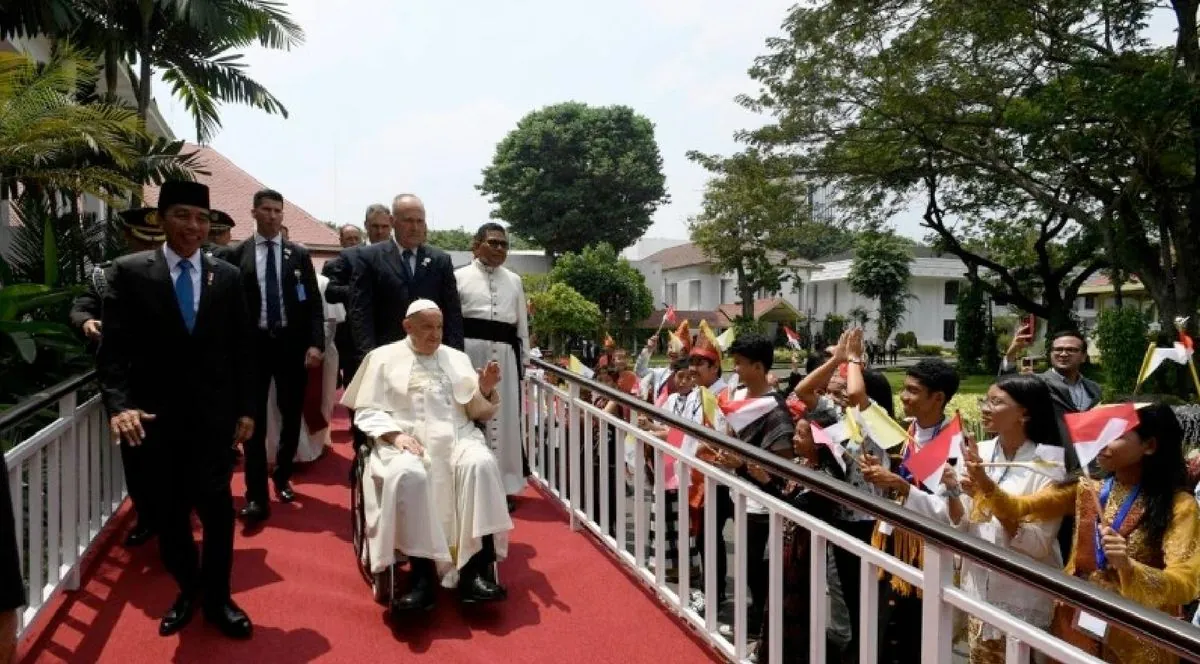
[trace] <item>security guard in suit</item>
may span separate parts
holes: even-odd
[[[102,303],[112,271],[112,260],[94,266],[87,284],[87,291],[76,298],[69,314],[69,322],[88,339],[90,348],[95,351],[102,339]],[[147,475],[139,450],[123,443],[120,448],[128,492],[134,509],[138,516],[137,523],[127,536],[125,546],[136,546],[150,539],[155,532],[149,517],[150,509],[141,509],[148,504],[146,495]],[[156,208],[136,208],[120,213],[125,245],[123,255],[159,248],[166,239],[159,224]]]

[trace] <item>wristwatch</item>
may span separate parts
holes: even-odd
[[[962,496],[962,491],[961,486],[957,485],[952,486],[954,487],[946,487],[945,490],[947,497],[952,498],[958,498]]]

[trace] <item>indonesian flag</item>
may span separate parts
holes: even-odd
[[[799,335],[788,326],[784,326],[783,328],[788,340],[788,345],[795,350],[799,350],[801,346]]]
[[[848,438],[845,426],[840,422],[824,429],[810,422],[810,426],[814,443],[828,447],[842,471],[846,472],[845,449],[840,443]]]
[[[775,408],[778,402],[774,397],[770,396],[752,397],[738,399],[727,399],[723,398],[717,403],[727,422],[735,432],[740,433],[744,428],[765,415]]]
[[[586,366],[575,356],[571,355],[569,359],[569,370],[590,379],[594,377],[594,371]]]
[[[1086,468],[1106,446],[1137,426],[1139,422],[1135,405],[1131,403],[1123,403],[1096,407],[1091,410],[1079,413],[1071,413],[1064,415],[1064,420],[1081,465]]]
[[[1140,371],[1137,380],[1136,385],[1140,386],[1164,361],[1169,360],[1181,365],[1186,365],[1191,361],[1194,354],[1194,342],[1181,328],[1179,332],[1179,339],[1169,348],[1158,348],[1153,342],[1149,345]]]
[[[663,461],[664,471],[664,481],[666,490],[678,490],[679,486],[679,480],[676,473],[675,463],[676,459],[669,455],[664,455]],[[672,427],[667,433],[666,442],[676,448],[682,448],[685,436],[681,430]]]
[[[665,323],[676,324],[676,310],[673,305],[668,307],[661,320]]]
[[[960,416],[956,413],[955,417],[931,440],[911,455],[903,464],[914,478],[931,491],[935,491],[941,480],[943,469],[951,457],[956,451],[961,449],[963,438]]]

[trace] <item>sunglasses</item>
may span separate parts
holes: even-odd
[[[496,249],[509,249],[509,242],[505,240],[493,239],[488,239],[484,242],[490,247]]]

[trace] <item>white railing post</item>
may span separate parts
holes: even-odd
[[[582,506],[580,499],[580,472],[591,472],[591,466],[590,459],[582,459],[580,454],[581,448],[580,431],[582,419],[579,404],[580,389],[578,384],[573,382],[569,388],[571,400],[569,406],[569,417],[568,440],[569,450],[565,457],[570,460],[564,465],[569,475],[567,486],[568,491],[567,502],[570,512],[570,529],[576,532],[581,528],[578,513]]]
[[[878,569],[866,558],[860,558],[859,572],[860,576],[860,604],[858,616],[849,616],[852,621],[857,620],[854,634],[859,643],[859,662],[878,662],[878,626],[880,587]]]
[[[759,662],[783,662],[783,588],[784,584],[783,565],[783,543],[786,524],[783,517],[772,509],[770,515],[768,555],[769,573],[769,585],[767,609],[769,643],[758,645]],[[764,645],[769,655],[765,661],[762,656]],[[810,661],[823,662],[824,659],[817,660],[810,657]],[[813,596],[817,595],[814,587]]]
[[[644,446],[642,442],[634,437],[633,444],[633,455],[634,523],[635,532],[634,553],[635,565],[639,568],[644,567],[645,561],[647,529],[647,513],[645,501],[646,494],[645,477],[645,461]],[[625,479],[630,471],[628,465],[626,453],[622,458],[616,471],[622,487],[626,486]],[[621,435],[619,448],[624,451],[628,444],[626,441],[632,436]],[[637,413],[631,409],[629,415],[630,423],[636,426],[637,418]]]
[[[827,584],[828,563],[827,558],[828,549],[827,541],[819,531],[810,531],[810,567],[809,571],[810,593],[809,609],[810,613],[810,651],[809,662],[825,662],[828,599]]]
[[[941,664],[951,664],[953,635],[953,607],[943,599],[942,588],[953,587],[953,555],[948,551],[931,543],[926,539],[923,556],[924,564],[922,586],[922,619],[921,652],[922,662]]]

